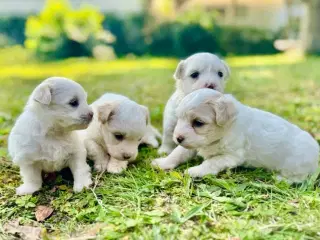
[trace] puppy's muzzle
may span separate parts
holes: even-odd
[[[81,119],[86,123],[90,123],[92,121],[94,113],[93,113],[91,110],[88,114],[84,115],[81,116]]]

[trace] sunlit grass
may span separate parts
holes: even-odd
[[[10,220],[19,219],[21,224],[29,224],[47,229],[47,233],[50,237],[62,235],[65,240],[71,236],[87,234],[91,231],[107,239],[232,239],[316,239],[320,239],[320,190],[317,176],[301,185],[291,186],[275,180],[272,173],[259,169],[238,168],[215,176],[208,176],[201,180],[193,180],[183,174],[184,169],[196,163],[191,162],[179,167],[176,171],[166,172],[153,170],[149,163],[156,155],[156,150],[141,148],[138,163],[130,166],[127,172],[120,176],[108,174],[101,176],[94,175],[97,184],[94,193],[90,190],[77,194],[72,193],[72,183],[68,174],[61,173],[56,180],[46,182],[43,189],[32,196],[18,197],[14,195],[15,189],[19,184],[20,178],[17,168],[12,166],[7,156],[7,137],[16,117],[20,114],[29,95],[36,85],[46,77],[59,75],[71,78],[82,84],[88,93],[90,103],[106,91],[122,93],[149,107],[153,124],[161,130],[162,114],[165,103],[174,89],[175,82],[172,77],[178,59],[145,58],[141,59],[122,59],[108,62],[104,62],[87,59],[73,59],[57,62],[40,63],[34,60],[25,52],[18,48],[14,49],[0,50],[0,158],[0,238],[8,239],[7,235],[1,234],[2,225]],[[258,56],[230,57],[225,60],[231,65],[232,77],[227,85],[227,91],[233,94],[242,102],[280,115],[312,133],[320,140],[320,69],[320,58],[306,58],[296,55],[276,55],[274,56]],[[54,214],[43,223],[36,223],[34,213],[36,205],[48,205],[54,208]]]

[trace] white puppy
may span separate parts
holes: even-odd
[[[65,167],[70,167],[74,178],[74,192],[81,191],[84,187],[88,187],[92,183],[91,178],[90,169],[86,162],[86,153],[84,145],[80,141],[75,130],[87,128],[92,119],[93,113],[86,100],[87,96],[83,88],[77,83],[69,79],[58,77],[53,77],[47,79],[37,86],[31,95],[23,112],[17,120],[10,134],[8,142],[9,153],[14,163],[20,167],[20,172],[22,177],[23,183],[16,191],[17,195],[31,194],[41,188],[42,184],[42,180],[41,171],[50,172],[58,171]]]
[[[148,144],[157,146],[158,143],[156,139],[157,131],[150,125],[149,110],[144,106],[140,105],[126,97],[116,94],[106,93],[91,105],[94,112],[94,117],[92,122],[86,130],[82,131],[84,135],[86,148],[88,152],[88,157],[95,162],[94,166],[97,171],[102,171],[106,170],[111,173],[120,173],[127,168],[127,163],[135,160],[138,154],[138,147],[143,141]]]
[[[176,109],[181,101],[185,96],[193,91],[203,88],[208,88],[223,92],[226,80],[230,77],[230,69],[226,63],[215,55],[208,53],[199,53],[192,55],[178,64],[178,65],[174,75],[176,82],[176,90],[167,102],[164,113],[163,130],[162,144],[158,151],[159,155],[164,153],[168,154],[177,146],[173,140],[173,132],[177,122]]]
[[[200,89],[186,96],[181,103],[177,110],[177,114],[179,119],[174,132],[174,138],[181,146],[177,147],[168,157],[154,160],[152,164],[164,169],[171,169],[184,162],[190,157],[187,149],[196,149],[204,159],[203,164],[188,169],[187,173],[193,177],[201,177],[207,174],[216,174],[227,168],[233,168],[243,164],[255,167],[262,167],[279,172],[279,177],[286,179],[290,182],[301,182],[309,175],[316,171],[318,165],[319,147],[318,143],[312,138],[310,134],[302,130],[298,127],[279,117],[270,113],[243,105],[230,95],[224,95],[216,91],[208,89]]]

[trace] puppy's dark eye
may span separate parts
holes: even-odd
[[[223,72],[219,71],[218,72],[218,75],[221,79],[224,75]]]
[[[118,141],[120,141],[124,140],[124,135],[120,133],[115,133],[114,136]]]
[[[77,98],[73,98],[75,99],[72,99],[69,103],[70,106],[74,107],[74,108],[79,106],[79,102]]]
[[[193,119],[192,125],[193,127],[198,128],[202,127],[202,126],[206,124],[200,120],[196,120],[198,119],[194,120]]]
[[[138,141],[140,142],[142,139],[141,137]]]
[[[197,71],[194,72],[189,76],[194,79],[198,78],[200,73]]]

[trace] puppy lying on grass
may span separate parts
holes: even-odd
[[[145,143],[155,147],[159,146],[156,138],[161,135],[150,125],[149,110],[144,106],[140,105],[126,97],[116,94],[108,93],[105,94],[91,105],[94,112],[94,117],[92,122],[86,130],[82,132],[88,154],[88,158],[94,160],[94,166],[96,170],[100,172],[106,170],[111,173],[120,173],[127,168],[127,164],[135,160],[138,154],[138,147],[141,143]]]
[[[90,169],[86,162],[86,152],[83,143],[80,142],[76,130],[86,128],[92,120],[93,113],[86,100],[87,96],[83,88],[77,83],[69,79],[58,77],[53,77],[47,79],[37,86],[31,95],[23,112],[17,120],[9,136],[8,145],[9,153],[14,163],[20,167],[20,173],[22,177],[23,183],[16,191],[17,195],[31,194],[41,188],[42,184],[42,171],[49,172],[58,171],[66,167],[70,167],[74,180],[74,191],[78,192],[92,183]]]
[[[280,179],[284,178],[290,182],[300,182],[307,178],[307,176],[315,172],[318,166],[319,146],[317,142],[312,138],[310,134],[302,130],[298,127],[279,117],[270,113],[243,105],[230,95],[224,95],[216,91],[208,89],[200,89],[186,96],[182,101],[177,110],[178,122],[174,132],[174,139],[179,146],[167,157],[154,160],[152,164],[163,169],[171,169],[186,161],[190,157],[188,149],[196,149],[204,159],[203,164],[188,169],[187,173],[193,177],[201,177],[207,174],[217,174],[224,169],[236,167],[240,165],[249,165],[255,167],[262,167],[279,172]]]
[[[184,96],[191,92],[201,88],[205,88],[214,89],[223,93],[226,80],[230,77],[230,69],[226,63],[215,55],[208,53],[197,53],[180,62],[178,65],[174,75],[176,82],[176,90],[167,102],[164,113],[163,130],[162,144],[158,151],[159,155],[164,153],[168,154],[177,146],[173,140],[173,132],[177,122],[176,109]],[[193,152],[188,153],[193,155]]]

